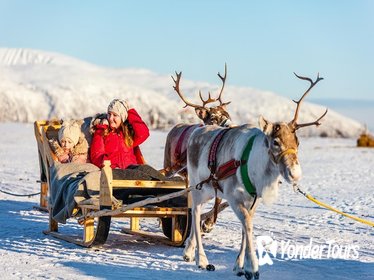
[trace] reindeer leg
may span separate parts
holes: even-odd
[[[211,232],[213,228],[215,223],[214,223],[213,219],[214,221],[213,217],[211,217],[207,218],[207,219],[203,221],[201,228],[202,232],[207,233]]]
[[[250,214],[251,220],[250,218],[249,230],[247,236],[247,241],[249,244],[249,252],[248,251],[247,256],[249,253],[250,259],[251,266],[253,273],[254,279],[259,279],[259,271],[258,260],[256,254],[256,253],[253,242],[253,222],[252,217],[254,216]]]
[[[200,190],[198,195],[193,191],[192,190],[191,197],[192,195],[192,199],[191,216],[192,216],[191,229],[189,237],[187,241],[186,240],[186,244],[183,254],[184,252],[184,260],[188,262],[192,262],[192,261],[196,260],[196,264],[199,265],[198,261],[199,260],[195,258],[196,251],[197,235],[197,227],[199,230],[199,236],[200,234],[200,223],[201,219],[200,215],[202,202],[201,199],[201,192]]]
[[[195,236],[197,241],[197,245],[196,264],[202,269],[213,270],[215,269],[213,265],[208,264],[208,260],[205,253],[202,242],[200,226],[201,217],[200,219],[201,211],[201,204],[194,205],[194,206],[192,210],[193,212],[193,218],[194,224]]]
[[[195,223],[196,217],[196,196],[194,195],[194,191],[192,191],[191,194],[192,201],[191,214],[192,221],[191,222],[191,228],[189,236],[186,242],[185,248],[183,252],[183,257],[185,261],[190,262],[194,261],[195,260],[196,242],[196,221]]]
[[[185,248],[183,252],[183,259],[188,262],[191,262],[195,260],[196,241],[195,227],[195,223],[194,221],[195,219],[193,215],[193,210],[192,212],[192,220],[190,233],[188,238],[186,242]]]
[[[245,248],[244,269],[244,274],[247,279],[251,279],[255,276],[255,279],[259,279],[258,264],[258,260],[256,255],[252,237],[253,235],[253,226],[252,219],[254,212],[254,206],[249,212],[243,204],[238,204],[238,207],[234,207],[233,209],[239,219],[242,223],[245,235],[246,242],[245,246],[241,245]],[[239,261],[240,264],[240,258]]]
[[[249,212],[250,219],[249,224],[250,230],[248,231],[247,238],[248,238],[247,242],[249,242],[250,256],[252,267],[252,268],[254,279],[259,279],[259,270],[258,259],[256,253],[256,252],[253,241],[253,217],[259,201],[260,200],[255,198],[255,200]]]
[[[214,222],[214,214],[216,206],[217,208],[217,215],[220,210],[218,207],[220,206],[222,199],[220,198],[216,198],[215,201],[213,208],[212,214],[205,219],[202,224],[201,229],[204,233],[208,233],[211,232],[216,222],[215,220]]]
[[[243,269],[244,265],[244,261],[246,244],[246,237],[244,229],[242,227],[242,238],[241,247],[238,256],[237,256],[235,265],[233,269],[235,275],[240,276],[244,275],[244,271]]]

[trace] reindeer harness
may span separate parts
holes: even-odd
[[[227,128],[220,131],[216,136],[210,148],[208,164],[208,167],[211,173],[209,177],[198,184],[197,184],[196,188],[201,189],[203,184],[211,182],[217,194],[218,189],[222,192],[222,188],[219,184],[219,180],[225,179],[235,174],[238,168],[240,167],[240,171],[242,178],[243,183],[246,189],[249,194],[255,197],[256,195],[256,190],[251,181],[247,172],[248,161],[249,155],[253,145],[254,140],[256,135],[252,136],[249,140],[243,152],[241,159],[237,160],[233,159],[228,161],[217,168],[217,151],[221,141],[224,136],[231,128]]]
[[[244,149],[240,160],[233,159],[226,162],[217,168],[217,153],[220,143],[224,136],[231,128],[227,128],[220,131],[216,136],[210,148],[209,155],[208,163],[208,167],[210,171],[209,177],[196,185],[196,188],[200,190],[204,184],[207,184],[211,182],[213,187],[215,191],[216,199],[214,207],[214,222],[216,221],[218,212],[218,208],[217,191],[223,192],[222,188],[219,183],[220,180],[223,180],[235,174],[240,167],[240,173],[242,180],[244,186],[247,192],[254,198],[254,202],[251,208],[252,208],[257,198],[257,194],[256,189],[249,177],[248,170],[248,162],[249,156],[253,146],[254,141],[257,135],[257,134],[250,137]],[[282,152],[277,155],[272,154],[269,149],[269,154],[272,161],[276,164],[280,162],[283,157],[289,154],[296,154],[297,150],[290,148]]]
[[[249,154],[252,149],[253,143],[255,139],[256,135],[253,135],[249,140],[246,145],[240,160],[233,159],[228,161],[217,168],[217,151],[221,141],[224,136],[229,130],[231,128],[227,128],[220,131],[216,136],[210,148],[208,166],[210,173],[209,177],[196,185],[196,188],[200,190],[202,188],[203,184],[207,184],[211,182],[213,187],[215,191],[216,198],[214,208],[214,221],[215,223],[217,218],[218,212],[218,207],[219,203],[217,199],[217,190],[223,191],[219,183],[219,181],[227,178],[235,174],[238,168],[240,167],[240,172],[242,179],[242,181],[248,193],[255,198],[253,206],[255,202],[257,197],[257,193],[255,188],[250,179],[247,171]]]
[[[197,128],[193,125],[185,127],[185,128],[178,139],[175,149],[174,153],[176,161],[174,165],[170,167],[166,167],[164,171],[168,171],[179,170],[180,173],[181,172],[185,170],[186,168],[187,150],[186,149],[182,151],[182,146],[185,140],[187,133],[191,130]],[[199,125],[200,128],[203,125]]]
[[[182,153],[182,146],[188,131],[195,127],[192,125],[187,127],[186,127],[181,134],[178,140],[175,150],[175,157],[177,160],[176,164],[174,165],[181,166],[183,165],[181,164],[186,162],[187,155],[187,151],[186,148]]]

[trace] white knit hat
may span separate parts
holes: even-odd
[[[77,145],[81,134],[81,130],[80,126],[77,122],[71,121],[64,121],[58,133],[58,138],[61,143],[61,139],[68,138],[73,142],[74,146]]]
[[[127,118],[128,116],[129,104],[124,100],[119,99],[115,99],[113,100],[112,100],[108,107],[107,113],[108,112],[113,112],[120,116],[123,123]]]

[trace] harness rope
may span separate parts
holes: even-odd
[[[40,192],[27,194],[18,194],[5,191],[0,189],[0,192],[10,195],[20,197],[26,197],[26,196],[28,197],[35,196],[40,194]]]
[[[331,206],[324,203],[311,196],[311,195],[304,192],[296,185],[293,187],[296,187],[296,191],[297,191],[306,197],[306,198],[320,206],[337,213],[352,219],[367,225],[374,227],[374,222],[368,221],[355,216],[351,215],[332,207]]]

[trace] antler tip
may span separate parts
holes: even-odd
[[[297,124],[298,115],[301,103],[305,97],[314,86],[321,80],[324,78],[320,77],[318,72],[317,78],[314,82],[311,78],[297,75],[294,71],[295,76],[300,79],[303,80],[310,82],[310,86],[309,87],[304,93],[301,98],[297,101],[293,100],[297,105],[293,120],[290,122],[295,125],[296,129],[295,130],[301,127],[311,125],[320,125],[319,120],[320,120],[326,115],[327,111],[318,119],[315,122],[311,123],[303,124],[301,125]]]

